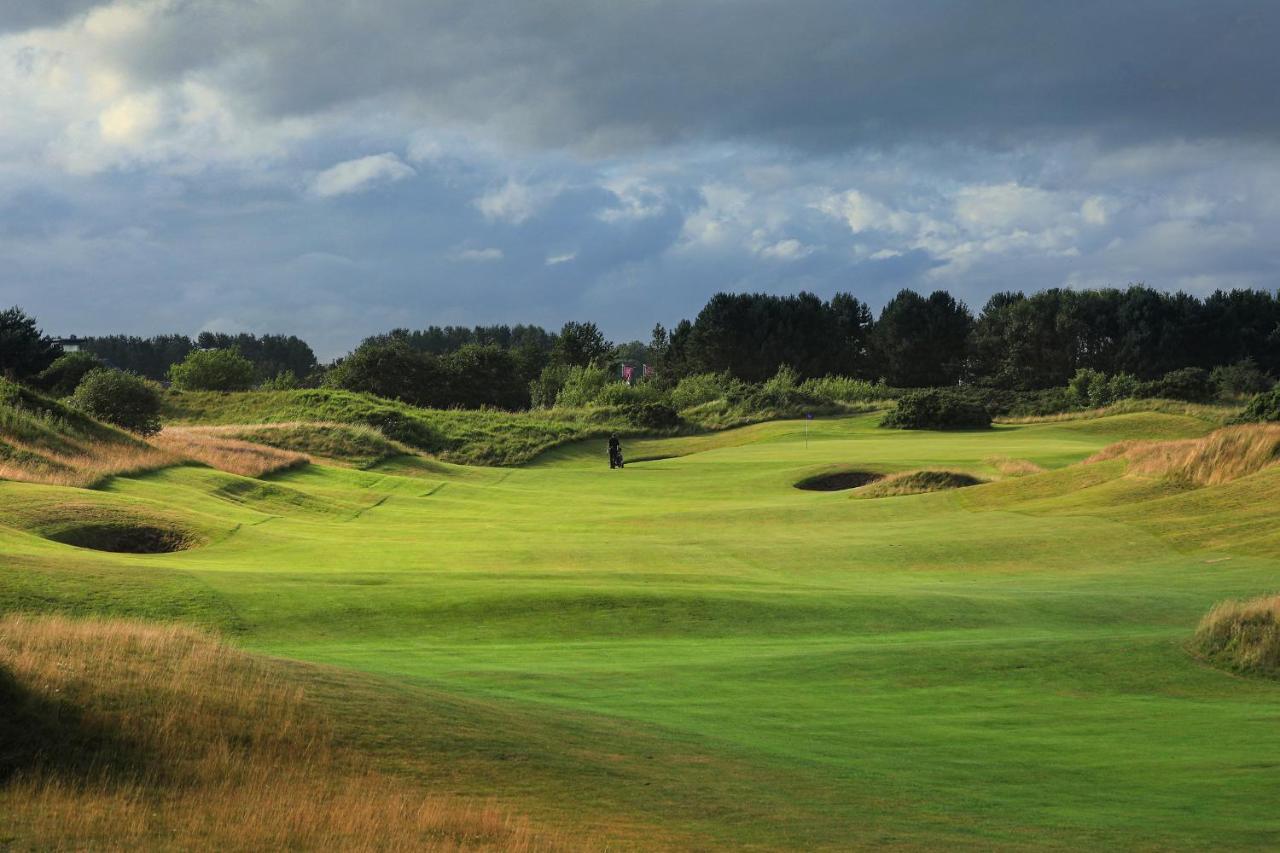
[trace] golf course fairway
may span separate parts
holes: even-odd
[[[696,437],[626,441],[627,468],[609,471],[602,440],[566,445],[516,469],[469,468],[405,457],[370,471],[313,464],[255,481],[190,464],[113,480],[96,490],[0,482],[0,609],[196,623],[252,652],[301,662],[299,676],[342,724],[342,736],[388,769],[444,793],[490,800],[592,846],[626,849],[1047,848],[1236,849],[1280,846],[1280,683],[1211,668],[1187,650],[1198,621],[1215,602],[1280,590],[1280,466],[1205,488],[1126,472],[1124,459],[1080,464],[1117,440],[1200,437],[1215,425],[1187,416],[1149,412],[956,433],[877,429],[878,415],[773,423]],[[50,531],[100,516],[177,527],[193,547],[168,553],[114,553],[55,542]],[[879,474],[923,470],[962,471],[992,483],[923,494],[885,497],[794,488],[804,478],[840,470]]]

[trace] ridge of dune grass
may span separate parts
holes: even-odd
[[[528,822],[492,805],[430,794],[408,780],[385,774],[338,741],[333,722],[282,665],[229,647],[208,634],[188,628],[134,622],[10,616],[0,619],[0,812],[7,814],[1,842],[15,849],[124,849],[137,846],[172,849],[537,850],[567,847],[562,839],[534,831]]]
[[[1280,424],[1256,424],[1225,427],[1200,438],[1171,441],[1125,441],[1110,445],[1086,459],[1087,464],[1122,458],[1126,464],[1126,472],[1146,476],[1170,478],[1194,486],[1218,485],[1250,475],[1280,462]]]
[[[151,443],[176,456],[187,458],[226,472],[254,478],[308,464],[311,458],[304,454],[248,441],[210,428],[192,427],[167,427],[151,439]]]
[[[111,476],[140,473],[173,464],[176,460],[172,455],[118,429],[99,422],[65,405],[9,381],[0,379],[0,479],[86,488],[98,485]]]
[[[1214,664],[1245,673],[1280,676],[1280,595],[1271,595],[1247,600],[1231,600],[1220,602],[1211,609],[1200,622],[1193,640],[1192,649]]]
[[[363,425],[316,421],[295,421],[258,425],[232,425],[202,428],[211,432],[223,432],[241,440],[323,459],[327,461],[363,469],[371,468],[396,457],[416,453],[411,447],[387,438],[375,428]]]
[[[1196,418],[1218,426],[1225,425],[1244,408],[1239,404],[1203,404],[1164,399],[1126,399],[1101,407],[1043,415],[1019,416],[1002,416],[993,418],[993,423],[1019,425],[1066,422],[1098,419],[1117,415],[1152,412]]]
[[[424,409],[366,394],[332,389],[306,389],[287,391],[259,391],[229,394],[210,392],[172,392],[166,399],[166,420],[176,425],[235,425],[248,426],[306,421],[350,424],[374,427],[386,438],[455,463],[481,465],[518,465],[549,449],[574,440],[604,436],[614,431],[626,434],[640,433],[615,408],[534,410],[518,412],[492,410]]]

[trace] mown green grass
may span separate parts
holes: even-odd
[[[1201,490],[1123,476],[1123,462],[1073,466],[1113,439],[1203,434],[1211,423],[1170,413],[1131,413],[1119,418],[945,433],[881,431],[874,417],[777,422],[719,435],[626,442],[628,468],[610,472],[601,439],[557,448],[521,469],[480,469],[402,460],[368,471],[312,466],[273,477],[262,494],[226,475],[190,466],[115,481],[82,501],[180,515],[209,533],[209,545],[181,553],[146,556],[102,554],[49,543],[31,514],[15,509],[27,495],[53,500],[72,491],[0,483],[0,607],[110,613],[121,608],[222,627],[250,649],[366,673],[366,682],[312,675],[312,691],[340,714],[352,741],[440,790],[495,798],[537,818],[639,846],[846,848],[853,846],[999,848],[1248,848],[1280,844],[1279,684],[1227,674],[1196,661],[1185,645],[1213,602],[1275,591],[1280,563],[1280,470]],[[795,481],[834,467],[873,471],[952,470],[998,479],[992,459],[1025,459],[1049,471],[965,489],[875,500],[796,490]]]

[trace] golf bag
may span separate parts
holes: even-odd
[[[624,462],[622,452],[620,447],[612,446],[609,449],[609,455],[610,467],[611,469],[624,467]]]

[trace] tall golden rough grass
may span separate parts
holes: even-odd
[[[1085,460],[1086,464],[1120,458],[1126,460],[1126,472],[1147,476],[1172,478],[1191,485],[1204,486],[1221,484],[1255,473],[1280,461],[1280,424],[1254,424],[1229,427],[1217,430],[1201,438],[1169,441],[1124,441],[1107,447]]]
[[[249,477],[257,477],[309,463],[310,459],[307,455],[232,438],[219,428],[195,427],[167,427],[151,439],[152,443],[173,455],[190,459],[227,472]]]
[[[192,629],[117,621],[74,621],[63,618],[8,616],[0,621],[0,677],[0,732],[22,726],[30,732],[26,747],[0,749],[0,814],[6,814],[5,839],[17,849],[146,849],[501,850],[532,851],[572,846],[493,805],[426,794],[408,780],[375,772],[366,758],[336,745],[332,724],[278,664],[248,655]]]
[[[156,447],[140,444],[135,445],[101,441],[86,442],[79,446],[79,452],[71,454],[29,447],[15,440],[6,440],[8,446],[20,454],[6,461],[0,461],[0,479],[83,488],[91,488],[112,476],[138,474],[175,464],[179,460],[168,452]]]
[[[1280,674],[1280,595],[1272,595],[1250,600],[1235,600],[1220,602],[1200,621],[1194,640],[1194,647],[1201,654],[1213,662],[1239,671],[1276,675]]]

